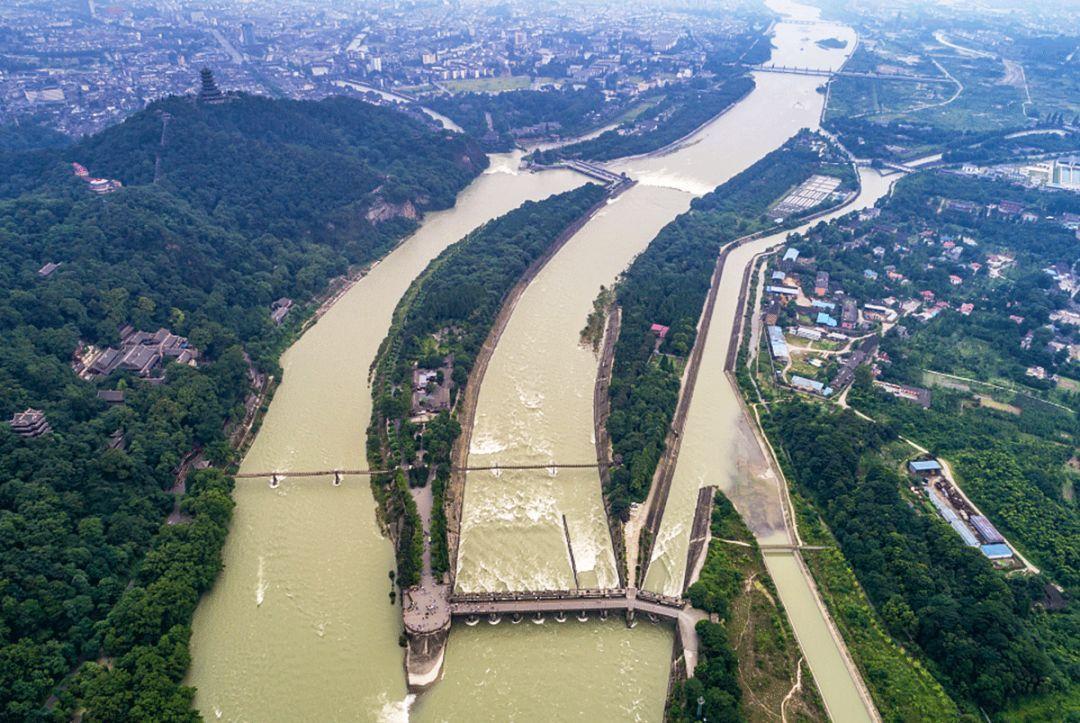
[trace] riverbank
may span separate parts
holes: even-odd
[[[477,353],[469,378],[457,403],[457,418],[462,430],[451,451],[452,472],[446,494],[448,547],[450,551],[450,590],[455,588],[466,476],[466,469],[471,448],[477,405],[482,384],[492,357],[522,294],[537,275],[575,234],[604,207],[634,185],[633,181],[620,184],[610,190],[603,200],[591,207],[582,218],[566,229],[552,244],[546,252],[529,266],[507,294],[486,338]]]
[[[742,94],[713,116],[683,136],[672,141],[654,150],[642,153],[608,160],[603,162],[611,162],[624,163],[642,159],[663,157],[679,150],[687,146],[689,142],[744,100],[756,87],[756,83],[752,83]]]
[[[675,100],[668,98],[657,105],[662,108],[666,103],[681,103],[666,121],[662,129],[675,125],[684,126],[687,119],[695,123],[691,128],[657,147],[648,148],[658,140],[654,136],[665,135],[661,129],[648,132],[622,134],[612,130],[584,142],[562,146],[548,151],[540,151],[540,159],[546,163],[561,159],[578,159],[601,163],[610,162],[625,163],[666,154],[679,149],[684,142],[712,124],[751,93],[755,87],[755,82],[747,73],[732,75],[707,90],[684,88],[676,90]],[[712,106],[713,112],[702,118],[701,105]],[[627,153],[634,150],[636,145],[639,151]],[[688,119],[683,116],[694,116]]]
[[[801,181],[820,171],[838,170],[855,175],[807,150],[816,142],[814,134],[801,134],[696,202],[693,208],[666,227],[627,271],[616,298],[628,307],[626,322],[632,330],[616,347],[612,409],[618,412],[609,425],[615,452],[626,458],[627,467],[613,473],[613,483],[605,488],[610,509],[621,519],[630,503],[646,502],[643,525],[631,524],[632,537],[626,547],[636,551],[638,585],[645,583],[653,547],[660,527],[682,440],[682,432],[695,387],[720,282],[729,252],[745,243],[805,222],[799,218],[776,224],[768,209]],[[756,232],[728,241],[734,229],[757,228]],[[661,450],[656,459],[641,453],[641,448]],[[685,347],[693,339],[688,355]]]
[[[608,316],[603,337],[593,398],[594,428],[593,432],[602,493],[610,485],[611,469],[609,462],[621,463],[621,460],[613,460],[613,452],[606,424],[610,411],[610,396],[609,391],[615,347],[621,328],[621,309],[613,303],[607,309]],[[626,539],[622,522],[617,516],[613,515],[606,495],[603,495],[612,547],[616,561],[620,587],[627,587],[629,579]]]
[[[367,483],[336,486],[289,476],[274,491],[253,480],[236,484],[236,511],[223,553],[225,569],[196,612],[191,643],[192,664],[187,683],[197,688],[195,704],[207,718],[344,717],[347,711],[376,711],[401,702],[406,693],[399,641],[401,610],[388,599],[393,552],[376,521],[374,498]],[[581,177],[566,171],[531,174],[510,172],[512,158],[494,157],[489,172],[481,175],[459,196],[453,209],[428,214],[418,229],[336,299],[281,358],[285,373],[240,470],[362,468],[363,434],[371,415],[368,369],[389,326],[393,308],[411,281],[440,251],[492,217],[582,183]],[[360,659],[354,653],[361,648],[369,652]]]

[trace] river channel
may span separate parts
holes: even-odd
[[[372,496],[365,480],[333,488],[328,482],[289,478],[273,491],[263,481],[238,480],[235,517],[224,552],[226,568],[199,608],[194,623],[190,683],[198,688],[196,705],[207,719],[232,720],[661,720],[673,638],[671,627],[644,622],[631,631],[620,621],[455,626],[449,639],[443,680],[417,700],[406,694],[399,637],[401,611],[389,601],[392,549],[377,527]],[[493,357],[480,393],[470,463],[577,462],[593,460],[592,404],[597,358],[577,340],[600,284],[610,284],[666,223],[688,208],[690,202],[752,164],[803,127],[816,127],[823,102],[820,78],[757,72],[757,87],[744,100],[669,153],[610,164],[639,182],[589,221],[536,277],[522,296]],[[453,209],[427,216],[421,229],[373,269],[288,351],[281,362],[286,372],[243,470],[363,466],[364,432],[371,412],[367,373],[399,297],[432,257],[474,227],[521,204],[576,186],[586,179],[564,171],[516,174],[516,156],[495,156],[493,168],[464,191]],[[472,473],[467,480],[457,583],[461,591],[573,586],[572,552],[580,585],[615,585],[617,580],[596,472],[564,470],[558,473]],[[732,490],[741,478],[716,451],[755,443],[730,416],[700,423],[715,442],[702,479],[677,475],[649,587],[663,590],[681,571],[679,531],[699,484],[721,484]],[[855,34],[843,26],[779,23],[775,29],[774,63],[835,69],[853,48]],[[710,343],[725,338],[738,285],[723,290]],[[786,605],[814,607],[813,597],[791,597],[801,577],[777,577]],[[711,366],[709,349],[697,391],[726,380]],[[789,2],[769,4],[787,17],[804,17],[809,9]],[[843,49],[822,49],[815,41],[830,37],[849,41]],[[824,695],[831,672],[812,665]],[[799,638],[810,645],[817,640],[796,621]],[[692,407],[687,433],[696,426]]]
[[[258,479],[238,479],[234,495],[237,505],[224,552],[225,569],[198,608],[193,627],[190,683],[198,688],[196,704],[207,720],[343,720],[392,718],[407,698],[399,644],[400,610],[388,600],[394,551],[376,523],[374,500],[366,478],[349,478],[337,489],[326,479],[287,478],[276,490]],[[492,166],[460,195],[453,209],[428,215],[421,228],[359,281],[282,357],[284,377],[241,471],[366,468],[364,437],[372,408],[367,371],[389,327],[392,310],[410,283],[435,255],[477,226],[520,205],[579,185],[587,179],[565,170],[540,174],[517,173],[518,155],[494,156]]]

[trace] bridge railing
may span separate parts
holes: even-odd
[[[544,601],[594,599],[609,599],[630,598],[629,590],[622,588],[588,588],[580,589],[525,591],[469,592],[452,594],[449,599],[452,604]],[[634,598],[640,601],[678,609],[682,609],[685,604],[682,598],[643,590],[634,590]]]
[[[594,599],[605,599],[626,597],[626,590],[618,588],[604,589],[595,589],[524,591],[476,592],[455,593],[450,596],[450,603],[460,603],[553,600],[568,600],[585,598]]]
[[[636,595],[637,599],[662,605],[681,608],[685,605],[682,598],[655,593],[644,590],[639,590]]]

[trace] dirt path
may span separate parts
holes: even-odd
[[[612,459],[612,448],[606,425],[610,410],[610,396],[609,391],[614,355],[614,350],[621,328],[621,308],[614,304],[609,311],[599,362],[599,367],[594,390],[593,410],[594,416],[594,439],[603,500],[616,563],[620,586],[626,587],[628,578],[628,571],[633,569],[633,563],[628,563],[627,556],[628,545],[621,522],[612,515],[606,491],[610,488],[610,468],[606,463]],[[636,548],[629,548],[634,549],[636,563]]]

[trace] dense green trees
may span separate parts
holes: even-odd
[[[60,132],[32,123],[23,123],[18,125],[0,126],[0,153],[9,152],[17,152],[36,149],[61,147],[69,143],[70,139]]]
[[[506,151],[514,148],[514,136],[510,131],[546,123],[558,123],[558,128],[549,133],[537,134],[574,137],[602,125],[624,106],[617,102],[608,103],[602,90],[597,84],[580,89],[550,90],[527,90],[499,93],[471,93],[435,97],[425,102],[433,109],[451,118],[467,132],[477,138],[482,138],[486,149]],[[492,120],[489,136],[488,115]]]
[[[894,637],[921,650],[953,696],[991,712],[999,710],[1016,697],[1056,691],[1068,685],[1068,674],[1048,654],[1038,634],[1037,617],[1031,606],[1041,588],[1021,578],[1006,579],[976,550],[964,546],[957,535],[941,520],[912,509],[900,496],[901,481],[895,471],[884,466],[873,454],[892,434],[885,428],[863,420],[848,412],[831,412],[822,406],[803,402],[775,404],[765,421],[768,430],[793,471],[799,488],[813,500],[853,567],[860,582]]]
[[[453,356],[452,400],[458,399],[480,350],[509,291],[532,264],[540,259],[557,240],[581,222],[589,211],[606,197],[605,189],[593,183],[537,202],[532,201],[480,227],[441,253],[411,285],[395,310],[391,331],[381,346],[375,369],[373,414],[368,433],[367,457],[373,469],[389,469],[404,464],[416,464],[419,450],[423,450],[422,465],[408,484],[402,475],[373,477],[372,484],[387,519],[403,524],[398,541],[398,582],[406,588],[419,580],[422,530],[407,484],[423,485],[431,475],[435,502],[432,521],[433,567],[438,575],[448,567],[445,536],[446,522],[442,499],[450,474],[450,453],[461,427],[451,413],[444,411],[427,424],[410,423],[413,369],[417,365],[435,369],[445,358]]]
[[[723,723],[735,723],[744,720],[740,712],[741,691],[738,682],[738,659],[728,640],[728,635],[724,625],[704,620],[697,622],[699,662],[694,671],[694,676],[679,686],[676,692],[677,697],[666,713],[672,721],[684,721],[705,720]]]
[[[682,138],[724,111],[754,89],[754,81],[747,75],[733,75],[716,82],[696,81],[685,85],[665,88],[659,101],[633,120],[626,122],[616,129],[607,131],[598,137],[549,151],[537,153],[536,159],[545,164],[561,159],[574,158],[602,161],[654,151]]]
[[[693,346],[697,327],[720,248],[741,236],[775,226],[765,212],[792,187],[825,168],[843,174],[850,183],[854,173],[847,165],[828,165],[807,145],[811,134],[801,134],[709,194],[692,202],[691,210],[666,226],[627,270],[617,289],[617,300],[623,311],[620,335],[616,343],[611,386],[611,414],[607,423],[615,454],[622,457],[624,465],[613,470],[607,492],[611,513],[625,520],[631,503],[645,500],[677,402],[682,365]],[[654,322],[671,328],[657,355],[652,354],[657,339],[649,329]]]
[[[962,162],[966,161],[982,164],[1006,161],[1013,158],[1046,153],[1066,153],[1080,151],[1080,133],[1073,132],[1063,135],[1052,133],[1033,134],[1007,139],[1008,134],[995,137],[971,146],[960,146],[951,148],[943,154],[943,160],[950,163]]]
[[[88,672],[60,698],[56,715],[85,704],[90,718],[106,720],[185,718],[190,694],[176,688],[186,666],[187,623],[200,593],[212,583],[227,522],[229,480],[212,471],[196,475],[186,505],[193,522],[162,528],[180,462],[194,450],[222,468],[232,462],[226,423],[240,418],[249,385],[249,364],[275,372],[279,351],[298,327],[305,303],[353,264],[370,261],[416,225],[413,218],[368,219],[373,208],[444,208],[487,161],[470,140],[438,131],[395,111],[341,99],[305,104],[240,96],[221,106],[201,107],[187,99],[169,98],[92,138],[59,148],[39,139],[0,158],[0,419],[31,406],[44,410],[55,433],[31,441],[0,428],[0,720],[34,719],[64,674],[104,654],[115,667]],[[79,344],[114,345],[123,323],[151,331],[163,325],[187,337],[202,353],[198,369],[171,365],[160,385],[118,374],[95,385],[76,378],[70,363]],[[85,164],[93,175],[122,180],[124,189],[97,197],[72,173],[71,161]],[[269,303],[280,295],[294,297],[301,305],[282,328],[269,321]],[[98,386],[125,389],[125,403],[111,408],[95,397]],[[63,264],[46,279],[35,273],[47,260]],[[163,112],[170,116],[162,147]],[[109,445],[118,431],[123,444]]]
[[[96,631],[109,664],[89,663],[77,675],[73,689],[79,705],[85,708],[84,719],[104,721],[139,720],[198,720],[197,714],[190,709],[194,690],[181,685],[190,660],[188,650],[189,624],[201,594],[210,588],[221,568],[220,551],[224,543],[232,513],[232,479],[218,470],[205,470],[193,474],[183,508],[192,518],[188,524],[161,527],[130,585]]]

